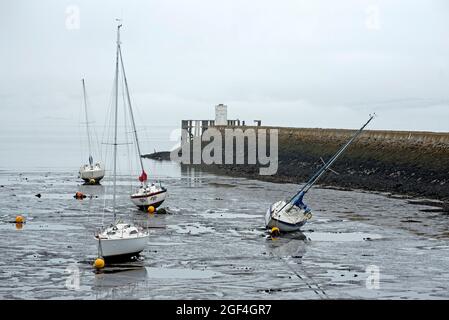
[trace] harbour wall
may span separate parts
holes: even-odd
[[[365,130],[334,164],[331,168],[338,173],[329,172],[324,175],[318,184],[346,189],[361,189],[430,198],[449,201],[449,133],[405,131],[391,131]],[[327,160],[354,134],[355,130],[335,129],[253,126],[216,126],[224,135],[224,129],[255,129],[278,130],[278,169],[276,175],[259,175],[260,164],[217,164],[207,165],[203,163],[194,165],[210,170],[229,175],[240,176],[276,182],[303,183],[323,164],[320,158]],[[209,143],[202,142],[203,147]]]

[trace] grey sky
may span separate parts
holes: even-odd
[[[371,128],[378,129],[449,131],[449,3],[445,1],[310,1],[290,0],[268,1],[217,0],[48,1],[1,0],[0,5],[0,40],[2,44],[0,88],[1,125],[69,123],[78,121],[81,102],[81,78],[85,77],[92,109],[98,122],[104,122],[104,111],[108,108],[113,79],[116,17],[122,17],[124,26],[122,32],[123,53],[133,101],[143,117],[138,122],[146,125],[177,124],[185,118],[213,118],[213,105],[227,103],[229,118],[260,119],[266,124],[305,127],[358,127],[372,110],[380,115]],[[80,29],[67,29],[67,8],[73,5],[80,9]]]

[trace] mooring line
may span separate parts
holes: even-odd
[[[307,280],[303,277],[295,270],[292,267],[283,257],[279,256],[274,253],[270,253],[282,261],[290,270],[309,287],[320,299],[329,299],[328,295],[325,292],[318,284],[314,283],[314,284],[316,288],[315,288],[310,284],[309,284]],[[303,271],[306,273],[304,269]],[[309,278],[313,281],[310,277]]]
[[[287,266],[297,277],[304,281],[308,287],[314,291],[319,297],[323,299],[324,298],[320,296],[320,291],[322,295],[323,294],[325,299],[329,299],[328,295],[325,292],[315,281],[314,284],[317,289],[313,288],[313,286],[308,283],[305,278],[300,275],[296,270],[291,267],[291,266],[284,258],[280,257],[279,257]],[[305,271],[305,270],[302,271],[307,274]],[[311,277],[307,276],[312,280]]]

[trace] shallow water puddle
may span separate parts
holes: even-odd
[[[83,230],[85,229],[81,226],[76,226],[56,224],[40,224],[26,223],[21,225],[17,225],[14,223],[4,223],[0,224],[0,230],[8,230],[17,229],[23,231],[29,230],[30,231],[56,231],[77,230]]]
[[[136,269],[126,270],[116,270],[112,272],[99,273],[95,274],[94,285],[97,286],[109,286],[114,287],[122,285],[127,285],[147,280],[147,271],[145,267],[141,267]]]
[[[168,229],[176,230],[174,231],[181,234],[189,234],[196,235],[200,234],[207,233],[215,232],[214,228],[210,227],[207,227],[198,223],[191,223],[193,224],[175,225],[167,225]]]
[[[170,242],[168,239],[167,242],[157,242],[151,241],[146,245],[151,246],[158,246],[156,247],[163,246],[175,246],[184,245],[187,243],[177,242]]]
[[[184,269],[180,268],[164,268],[146,267],[147,273],[147,278],[168,279],[202,279],[215,277],[223,275],[219,273],[207,270]]]
[[[346,233],[319,232],[304,232],[304,234],[308,240],[315,241],[327,241],[334,242],[357,241],[365,241],[382,239],[382,236],[375,234],[371,234],[358,232]]]
[[[209,212],[197,214],[194,215],[200,216],[205,218],[222,219],[253,219],[258,218],[256,219],[261,219],[260,215],[249,214],[239,213],[227,212],[221,211],[223,212]]]

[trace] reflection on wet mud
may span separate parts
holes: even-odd
[[[273,238],[268,237],[266,243],[267,251],[271,254],[278,257],[284,257],[302,258],[305,254],[307,247],[307,242],[306,244],[307,237],[301,232],[295,232],[290,234],[282,234],[281,236]]]

